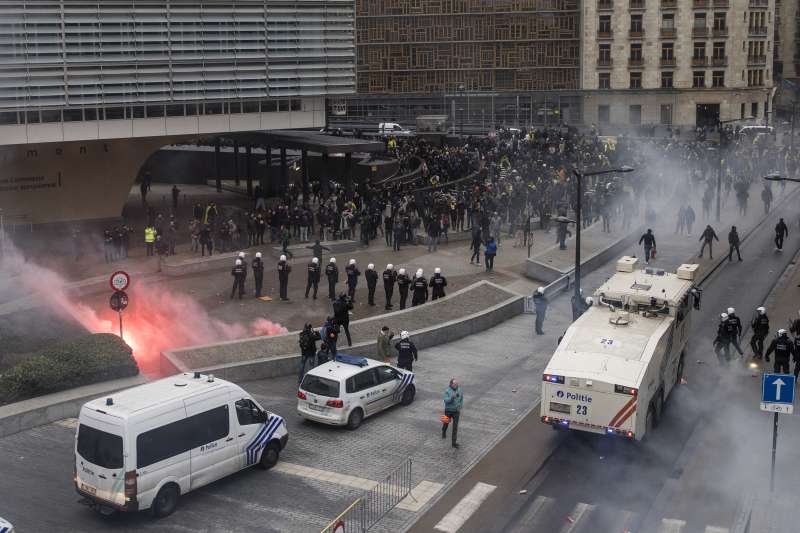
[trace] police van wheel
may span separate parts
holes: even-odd
[[[364,418],[363,411],[359,408],[355,408],[350,414],[348,418],[347,428],[350,430],[354,430],[358,428],[361,424]]]
[[[401,405],[405,406],[410,405],[413,401],[415,397],[415,385],[409,385],[403,393],[401,401]]]
[[[271,468],[276,465],[279,459],[280,451],[280,445],[274,441],[269,443],[262,453],[259,463],[259,468],[266,470]]]
[[[152,504],[152,513],[157,518],[163,518],[172,514],[177,509],[180,493],[178,486],[173,483],[169,483],[160,489]]]

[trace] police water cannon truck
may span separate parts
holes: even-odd
[[[665,402],[673,388],[681,381],[693,309],[699,309],[700,290],[693,285],[699,264],[682,264],[675,274],[654,268],[636,269],[638,261],[635,257],[622,257],[617,264],[616,273],[594,292],[594,304],[569,327],[543,373],[541,409],[541,421],[556,428],[572,429],[639,440],[658,423]]]

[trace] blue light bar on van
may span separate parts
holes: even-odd
[[[546,381],[551,383],[555,383],[564,384],[565,380],[564,376],[560,376],[548,374],[543,374],[543,381]]]
[[[369,363],[366,357],[357,356],[353,356],[345,354],[338,353],[335,357],[336,361],[341,363],[350,364],[361,367],[368,366]]]

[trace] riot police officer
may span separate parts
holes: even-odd
[[[288,301],[288,282],[289,274],[291,270],[291,266],[287,263],[287,259],[285,255],[281,255],[277,265],[277,269],[279,277],[280,295],[280,299],[283,301]]]
[[[413,361],[418,360],[418,352],[416,347],[410,339],[408,331],[402,331],[400,335],[400,340],[394,345],[398,352],[398,367],[409,371],[413,371]]]
[[[348,291],[348,295],[351,301],[355,301],[354,297],[358,281],[358,278],[361,274],[356,265],[356,260],[351,258],[348,265],[345,269],[347,278]]]
[[[232,299],[238,288],[239,299],[242,299],[244,292],[244,284],[246,273],[242,260],[237,258],[235,261],[235,265],[232,270],[230,274],[234,277],[234,281],[230,297]]]
[[[411,280],[406,273],[405,269],[403,268],[398,270],[397,282],[400,298],[400,308],[401,310],[405,309]]]
[[[391,302],[394,290],[394,285],[397,280],[397,274],[392,264],[387,264],[386,269],[382,274],[384,288],[386,300],[385,310],[390,310],[394,307]]]
[[[374,264],[370,263],[367,267],[367,269],[365,272],[365,279],[367,284],[368,292],[368,305],[373,306],[375,305],[374,299],[376,287],[377,286],[378,274],[374,268]]]
[[[764,307],[758,307],[756,315],[751,322],[752,334],[750,345],[754,354],[753,358],[760,359],[763,357],[764,345],[764,341],[769,331],[769,320]]]
[[[445,297],[445,287],[447,287],[447,281],[445,277],[441,275],[441,268],[436,267],[434,271],[434,276],[430,279],[429,284],[431,288],[431,301],[435,300]]]
[[[330,257],[329,263],[326,267],[325,272],[328,282],[329,288],[329,298],[332,302],[336,299],[336,285],[339,280],[339,275],[338,268],[336,265],[336,257]]]
[[[255,287],[255,297],[260,298],[262,294],[264,266],[263,264],[261,252],[257,252],[252,262],[252,268],[254,277]]]
[[[790,371],[790,359],[797,357],[795,350],[794,345],[789,338],[786,329],[779,329],[776,336],[770,344],[765,355],[765,361],[769,362],[769,357],[771,353],[775,352],[774,373],[784,373],[788,374]]]
[[[305,292],[305,298],[308,298],[309,291],[313,286],[313,299],[317,300],[317,295],[320,276],[320,271],[319,258],[313,256],[307,267],[308,274],[307,275],[307,284]]]
[[[424,304],[428,298],[428,286],[426,278],[424,277],[422,269],[418,269],[414,279],[413,284],[412,307]]]
[[[717,333],[713,343],[715,352],[721,364],[727,363],[730,357],[730,341],[728,323],[728,313],[721,313]]]
[[[730,306],[727,310],[728,317],[727,321],[727,325],[730,343],[734,346],[739,353],[740,357],[744,355],[739,343],[742,333],[742,328],[741,321],[735,313],[735,309]]]

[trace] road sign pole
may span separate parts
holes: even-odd
[[[776,453],[778,431],[778,427],[779,413],[775,412],[774,415],[773,431],[772,452],[771,465],[770,488],[770,493],[774,492],[774,479],[775,475]]]
[[[124,340],[123,333],[123,328],[122,311],[120,310],[118,311],[119,321],[119,326],[120,336],[121,340]],[[773,456],[773,470],[774,468],[774,454]]]

